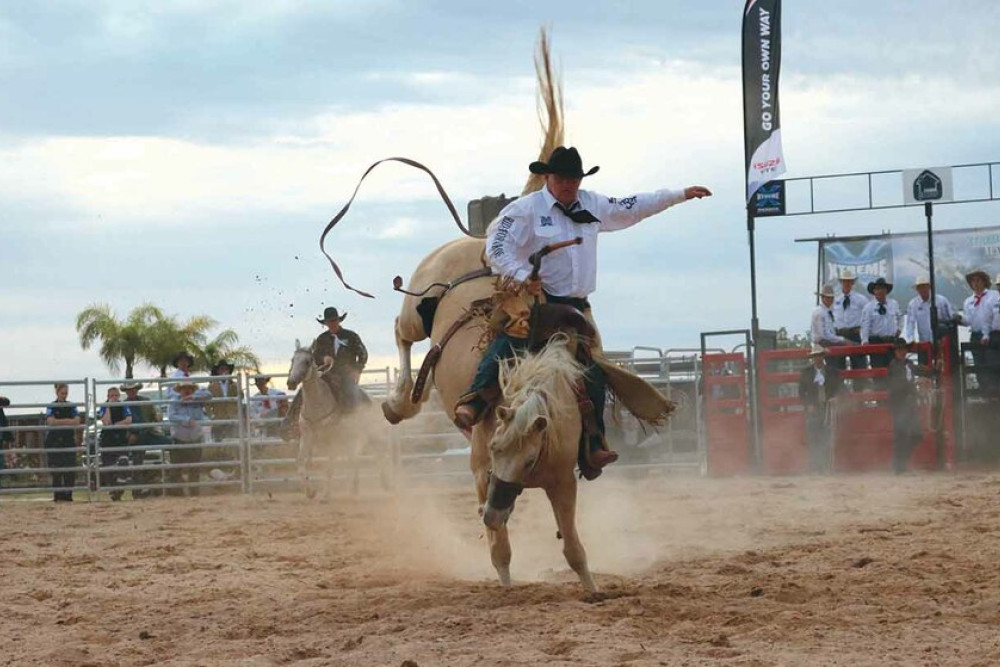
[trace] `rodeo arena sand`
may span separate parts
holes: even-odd
[[[611,471],[596,482],[582,484],[577,518],[602,595],[589,599],[562,557],[548,501],[540,490],[526,490],[511,517],[513,589],[501,589],[490,562],[471,484],[418,486],[401,479],[390,493],[365,480],[357,497],[340,487],[327,505],[290,493],[163,498],[141,502],[64,504],[4,501],[0,565],[6,601],[0,623],[4,644],[3,665],[598,665],[1000,665],[1000,574],[1000,475],[971,473],[715,479]]]

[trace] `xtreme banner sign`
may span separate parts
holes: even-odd
[[[868,283],[882,277],[894,285],[893,295],[902,305],[913,295],[912,286],[919,276],[928,274],[927,236],[924,232],[861,237],[842,240],[820,240],[820,285],[836,283],[841,272],[848,267],[858,274],[857,290],[864,292]],[[933,232],[936,293],[945,296],[957,309],[971,292],[964,276],[975,269],[985,270],[993,280],[1000,272],[1000,226],[941,231]]]

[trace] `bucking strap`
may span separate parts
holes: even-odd
[[[425,357],[417,374],[411,394],[411,403],[418,403],[421,399],[429,375],[440,359],[443,349],[454,335],[482,311],[489,302],[487,298],[472,303],[470,308],[464,312],[462,316],[451,325],[439,342],[434,345]]]
[[[455,207],[437,178],[429,168],[411,159],[402,157],[391,157],[377,161],[366,170],[359,181],[350,199],[344,206],[331,220],[326,226],[320,238],[320,247],[322,252],[328,260],[341,283],[348,289],[368,298],[374,298],[373,295],[353,287],[346,282],[339,267],[325,249],[325,238],[335,225],[342,219],[349,209],[355,198],[363,181],[376,167],[384,162],[396,161],[421,170],[430,176],[434,183],[438,192],[461,231],[468,236],[474,236],[471,232],[462,222]]]

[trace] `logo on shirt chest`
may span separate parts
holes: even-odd
[[[540,216],[540,227],[553,227],[553,221],[551,216]]]

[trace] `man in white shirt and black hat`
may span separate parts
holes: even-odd
[[[861,324],[861,344],[893,344],[899,336],[902,326],[902,320],[903,316],[898,304],[894,299],[889,299],[888,294],[893,290],[893,284],[886,281],[883,276],[869,283],[867,289],[875,298],[867,303],[862,313]],[[887,367],[893,355],[889,352],[870,355],[872,367]]]
[[[599,233],[625,229],[674,205],[696,198],[711,196],[709,189],[702,186],[692,186],[679,190],[665,189],[623,197],[610,197],[580,188],[582,179],[597,172],[598,166],[584,171],[580,154],[575,147],[559,146],[553,150],[547,162],[537,161],[529,165],[529,172],[545,176],[545,187],[519,198],[503,209],[487,231],[486,254],[494,273],[524,284],[527,294],[539,295],[544,292],[547,302],[570,305],[589,316],[590,305],[587,299],[597,286],[597,238]],[[472,385],[455,407],[455,424],[468,430],[485,415],[496,399],[499,363],[526,346],[526,341],[501,332],[485,353]],[[603,411],[607,380],[597,365],[587,371],[587,394],[594,406],[599,429],[603,434]],[[564,248],[546,257],[537,279],[531,279],[533,268],[529,258],[545,246],[582,237],[582,243]],[[593,441],[590,446],[598,469],[618,457]]]

